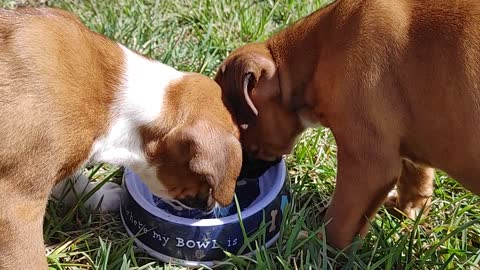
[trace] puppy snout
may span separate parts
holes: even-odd
[[[250,152],[248,156],[250,159],[254,159],[266,161],[275,161],[282,157],[269,153],[265,151],[262,151],[262,149],[256,148],[255,151],[250,151]]]
[[[257,145],[250,145],[252,146],[248,147],[249,156],[253,158],[255,158],[258,154],[260,149],[259,148]]]
[[[242,178],[257,178],[264,174],[269,168],[277,164],[281,161],[281,158],[277,158],[271,161],[261,159],[253,158],[249,156],[245,158],[244,158],[240,175],[239,177]]]
[[[215,204],[213,200],[210,196],[198,195],[196,196],[190,196],[178,200],[179,202],[188,207],[193,208],[207,212],[212,210],[214,208]]]

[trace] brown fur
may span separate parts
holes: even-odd
[[[260,158],[269,159],[289,153],[296,138],[305,127],[304,122],[319,123],[331,129],[338,145],[338,169],[336,189],[325,218],[329,222],[327,226],[327,241],[337,247],[348,247],[356,233],[366,233],[368,217],[372,217],[391,189],[398,183],[398,196],[397,206],[409,216],[414,216],[414,209],[429,204],[432,193],[433,168],[442,169],[476,194],[480,193],[480,67],[480,1],[430,0],[426,1],[410,0],[339,0],[334,3],[302,19],[264,42],[249,44],[235,51],[224,61],[216,78],[224,92],[224,98],[240,123],[248,124],[248,129],[241,131],[241,142],[250,153]],[[242,95],[244,87],[249,91],[251,100],[258,110],[258,117],[254,116]],[[244,79],[251,73],[253,79],[245,86]]]
[[[42,222],[50,190],[56,183],[75,172],[87,161],[95,140],[105,134],[109,127],[109,113],[115,92],[119,89],[125,59],[118,44],[90,31],[68,12],[51,9],[24,9],[9,11],[0,9],[0,121],[2,125],[0,132],[0,269],[46,269]],[[233,197],[233,189],[242,163],[241,148],[238,139],[239,133],[230,115],[221,100],[221,89],[213,80],[198,74],[192,74],[170,86],[165,108],[157,123],[142,128],[145,150],[150,158],[149,162],[158,167],[158,178],[168,184],[170,196],[177,199],[194,198],[212,208],[213,199],[224,205],[230,203]]]
[[[231,203],[237,178],[239,174],[242,155],[238,140],[239,136],[238,128],[233,123],[232,116],[227,113],[225,106],[221,101],[221,89],[214,81],[202,75],[192,73],[180,82],[174,83],[167,92],[165,109],[162,115],[154,125],[143,127],[146,147],[149,157],[159,159],[158,173],[161,177],[164,185],[170,189],[172,196],[180,200],[198,195],[208,196],[210,187],[214,186],[212,197],[224,206]],[[193,91],[184,91],[188,88]],[[198,105],[193,107],[192,102]],[[174,114],[167,112],[179,112]]]
[[[45,11],[26,9],[22,12],[0,10],[0,96],[1,109],[0,120],[3,126],[0,130],[0,255],[0,269],[44,269],[45,260],[42,223],[45,208],[50,191],[56,182],[75,172],[87,159],[94,139],[102,134],[106,128],[105,124],[114,86],[118,85],[118,81],[122,60],[120,50],[114,43],[93,34],[80,25],[78,21],[66,13],[51,10]],[[102,58],[111,60],[107,62],[97,62]],[[84,65],[71,65],[84,62]],[[67,50],[58,50],[59,46]]]

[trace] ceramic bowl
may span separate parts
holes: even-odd
[[[217,213],[201,213],[194,211],[189,213],[154,196],[143,183],[140,178],[129,169],[125,169],[124,180],[125,197],[122,201],[121,216],[124,225],[128,233],[135,238],[136,245],[152,256],[163,261],[187,266],[214,265],[216,261],[220,261],[226,258],[225,251],[234,254],[238,254],[244,242],[239,216],[236,203],[222,210],[224,217],[218,217]],[[240,210],[241,220],[248,235],[252,235],[260,229],[262,222],[265,222],[265,243],[267,247],[273,244],[278,237],[285,207],[289,200],[287,173],[285,164],[283,160],[270,168],[257,178],[238,178],[236,192]],[[254,252],[246,248],[243,253]]]

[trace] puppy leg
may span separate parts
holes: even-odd
[[[122,196],[123,192],[122,188],[118,184],[111,182],[107,182],[84,203],[91,209],[97,209],[98,206],[100,212],[112,212],[119,211]],[[90,190],[94,188],[94,187],[100,183],[90,183]]]
[[[61,199],[65,206],[71,208],[80,200],[100,184],[102,182],[90,182],[88,178],[85,174],[81,173],[69,179],[66,179],[56,185],[51,194],[51,197],[57,200]],[[121,187],[117,184],[112,182],[106,182],[84,202],[84,206],[85,206],[93,210],[97,209],[102,212],[111,212],[118,211],[123,191]]]
[[[391,195],[387,200],[386,206],[389,207],[393,206],[405,214],[409,219],[415,219],[418,215],[423,207],[425,207],[423,214],[424,216],[428,213],[431,202],[431,197],[433,193],[433,189],[434,169],[432,168],[421,166],[412,162],[407,160],[403,160],[403,166],[402,173],[397,184],[396,192]],[[392,212],[395,214],[396,211]]]
[[[44,199],[35,199],[25,194],[19,194],[11,193],[7,196],[3,196],[6,194],[1,194],[0,205],[0,269],[10,270],[11,269],[47,269],[47,262],[45,256],[45,248],[43,238],[43,218],[47,201],[47,197]]]
[[[381,140],[364,142],[359,142],[343,144],[341,140],[337,140],[338,150],[338,169],[336,187],[329,207],[326,213],[325,222],[328,222],[326,227],[327,233],[327,243],[338,248],[346,248],[351,244],[357,234],[365,234],[368,229],[368,221],[376,212],[378,208],[385,199],[388,193],[393,187],[401,172],[401,160],[395,150],[387,144],[380,143]]]

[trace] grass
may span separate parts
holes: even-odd
[[[336,147],[331,133],[326,129],[307,130],[298,143],[293,154],[287,158],[294,201],[288,208],[288,213],[283,221],[281,237],[277,244],[268,249],[262,248],[254,257],[232,256],[222,264],[227,269],[330,269],[342,267],[346,269],[480,269],[480,198],[465,190],[441,172],[437,173],[435,180],[436,188],[431,213],[422,220],[398,220],[382,209],[372,223],[372,228],[363,243],[352,255],[332,250],[314,235],[325,230],[320,218],[334,189],[336,169]],[[245,43],[264,39],[295,20],[312,12],[327,2],[320,0],[222,0],[90,0],[24,1],[0,0],[0,6],[13,7],[18,4],[43,5],[58,7],[75,12],[88,27],[120,42],[135,50],[182,70],[200,72],[213,77],[219,64],[231,50]],[[117,214],[100,214],[84,209],[82,205],[67,209],[59,203],[51,201],[48,205],[45,221],[45,240],[48,246],[48,261],[51,269],[183,269],[179,267],[161,263],[138,250],[123,228]],[[93,181],[119,181],[122,170],[104,163],[99,166],[87,169]],[[303,230],[309,233],[307,238],[297,239],[298,234]],[[252,245],[262,246],[259,238],[250,240]]]

